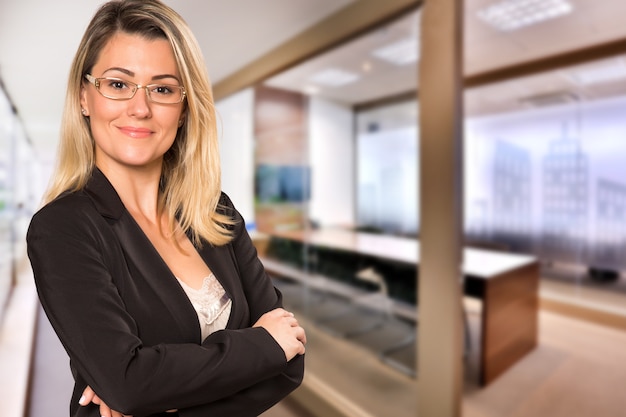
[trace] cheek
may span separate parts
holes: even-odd
[[[115,118],[119,116],[123,110],[123,106],[119,105],[122,103],[107,99],[98,95],[99,96],[88,98],[88,101],[90,116],[93,122],[94,119],[101,120],[110,120]]]
[[[175,111],[170,111],[168,112],[158,112],[160,113],[155,112],[153,115],[159,122],[163,129],[169,133],[175,135],[179,127],[179,121],[182,113]]]

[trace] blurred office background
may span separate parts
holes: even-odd
[[[221,139],[223,186],[242,214],[263,259],[290,307],[300,314],[309,332],[307,376],[302,388],[267,416],[415,416],[419,396],[416,352],[419,338],[419,284],[417,263],[382,254],[397,245],[420,241],[420,109],[418,79],[423,1],[328,0],[194,1],[167,0],[188,22],[201,43],[214,87]],[[536,343],[495,378],[484,381],[486,301],[467,288],[463,297],[463,416],[624,416],[626,401],[620,391],[626,374],[626,148],[626,3],[620,0],[465,0],[463,20],[463,246],[480,251],[484,258],[508,256],[538,265]],[[38,207],[53,165],[69,64],[84,29],[100,1],[63,2],[0,0],[0,364],[0,414],[8,417],[65,415],[71,381],[65,355],[38,308],[23,242],[28,219]],[[365,254],[347,247],[357,242],[380,246]]]

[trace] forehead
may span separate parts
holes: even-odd
[[[123,68],[135,74],[139,77],[144,76],[152,76],[166,74],[179,75],[178,68],[172,48],[168,40],[163,38],[152,39],[148,39],[140,35],[123,33],[117,33],[105,44],[99,55],[92,72],[100,74],[110,68]]]

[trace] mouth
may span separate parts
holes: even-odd
[[[153,133],[150,129],[127,126],[121,126],[123,127],[119,127],[120,132],[121,132],[126,135],[133,138],[144,138],[149,136]]]

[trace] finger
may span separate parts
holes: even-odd
[[[90,386],[87,386],[84,390],[80,399],[79,398],[79,403],[81,406],[85,406],[92,402],[93,397],[95,396],[95,392],[92,390]]]
[[[303,355],[305,353],[306,349],[304,343],[301,343],[300,341],[300,348],[298,352],[296,353],[299,355]]]
[[[290,317],[287,316],[283,317],[282,318],[283,322],[287,323],[290,327],[294,327],[297,325],[297,321],[294,317]]]
[[[303,345],[306,345],[307,342],[306,333],[304,330],[305,329],[300,328],[300,332],[298,333],[297,338]]]
[[[109,407],[102,400],[100,407],[100,411],[101,417],[133,417],[131,416],[127,416],[124,414],[120,412],[113,410]]]
[[[285,309],[280,307],[270,311],[273,313],[279,316],[293,316],[293,313],[292,313]]]
[[[103,402],[101,402],[100,405],[100,413],[101,417],[113,417],[112,414],[112,410]]]
[[[91,401],[92,402],[97,405],[104,404],[98,395],[94,393],[93,397]]]

